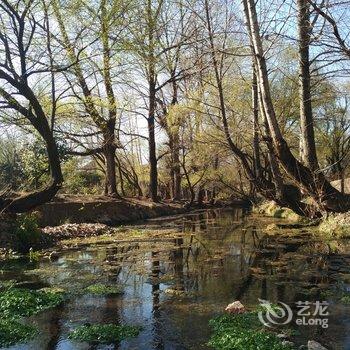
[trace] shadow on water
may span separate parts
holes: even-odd
[[[25,260],[10,260],[1,263],[1,280],[14,279],[24,287],[39,288],[46,286],[55,286],[67,289],[72,295],[61,307],[41,313],[29,320],[40,328],[40,335],[30,343],[12,348],[17,350],[42,349],[52,350],[109,349],[171,350],[184,349],[207,349],[206,344],[210,336],[209,319],[220,314],[228,303],[238,299],[248,306],[256,306],[261,298],[273,302],[283,301],[295,309],[295,302],[323,300],[321,292],[331,287],[350,289],[350,246],[348,241],[323,242],[309,231],[284,229],[282,234],[271,235],[265,228],[274,220],[245,214],[241,209],[199,211],[189,214],[152,220],[137,228],[172,229],[173,233],[128,240],[128,232],[123,242],[85,244],[80,249],[63,251],[57,262],[41,261],[33,264]],[[350,326],[349,307],[333,302],[329,308],[329,329],[315,326],[294,327],[297,331],[296,341],[302,344],[311,338],[328,345],[330,349],[350,349],[350,342],[347,332]],[[69,331],[79,324],[94,323],[117,323],[142,325],[143,329],[139,337],[109,346],[93,346],[68,340]],[[83,288],[94,283],[123,285],[124,295],[110,297],[95,297],[81,293]]]

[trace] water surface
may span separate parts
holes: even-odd
[[[330,297],[325,297],[321,292],[330,288],[350,290],[350,246],[347,240],[325,242],[307,230],[284,229],[277,235],[272,235],[268,227],[275,220],[244,214],[242,209],[201,210],[190,214],[149,221],[136,229],[171,229],[173,234],[150,236],[145,235],[140,240],[125,232],[124,242],[100,242],[61,251],[58,261],[41,260],[35,263],[17,259],[1,263],[1,280],[16,279],[22,287],[35,288],[54,286],[66,289],[72,296],[60,307],[40,314],[29,319],[40,328],[40,335],[28,344],[15,346],[10,349],[44,349],[51,350],[116,349],[161,350],[208,349],[206,344],[210,336],[209,319],[220,314],[228,303],[238,299],[248,306],[256,306],[261,298],[272,302],[283,301],[296,310],[295,302],[327,300],[331,303],[329,307],[329,327],[325,329],[319,326],[288,326],[295,329],[295,341],[300,345],[313,338],[333,349],[350,349],[350,307],[336,302]],[[109,346],[93,346],[68,340],[68,332],[79,324],[96,323],[116,323],[141,325],[143,329],[139,337]],[[97,297],[81,294],[82,288],[95,283],[123,285],[124,295],[112,297]]]

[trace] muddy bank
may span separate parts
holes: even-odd
[[[57,196],[54,201],[45,204],[37,208],[39,216],[39,224],[41,227],[50,226],[56,226],[68,223],[99,223],[113,226],[168,215],[181,214],[197,208],[195,207],[187,208],[184,203],[176,203],[168,202],[154,203],[147,200],[143,200],[134,198],[127,198],[122,200],[101,196],[91,196],[87,197],[77,196],[68,196]],[[231,203],[219,202],[213,205],[208,204],[200,207],[204,209],[216,208],[228,206],[243,206],[246,204],[241,201],[229,202]]]
[[[50,226],[56,226],[68,223],[100,223],[108,225],[116,225],[152,218],[159,216],[184,213],[186,210],[183,205],[176,203],[152,203],[144,200],[132,199],[119,200],[101,196],[90,197],[66,196],[59,196],[53,201],[36,208],[39,215],[39,224],[41,227]]]

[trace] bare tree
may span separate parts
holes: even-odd
[[[0,199],[0,210],[15,212],[24,212],[52,199],[62,185],[63,180],[59,153],[49,119],[41,102],[41,95],[35,89],[36,82],[41,79],[42,75],[53,71],[52,66],[43,51],[48,47],[43,38],[47,39],[47,21],[43,23],[41,29],[34,15],[41,3],[37,1],[17,2],[12,2],[5,0],[0,3],[2,25],[0,29],[0,38],[1,44],[0,55],[1,59],[0,68],[0,80],[4,85],[0,88],[1,104],[1,110],[11,109],[22,115],[29,124],[35,129],[45,142],[51,174],[51,183],[43,190],[17,197],[4,195]],[[62,71],[65,67],[57,67],[56,71]],[[50,117],[54,119],[54,114]]]

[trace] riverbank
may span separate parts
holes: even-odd
[[[350,212],[329,214],[318,220],[311,220],[300,216],[296,214],[290,209],[278,206],[277,204],[271,201],[266,201],[253,208],[253,212],[269,217],[286,219],[292,223],[286,226],[290,227],[299,228],[307,226],[314,226],[320,236],[321,236],[325,239],[342,238],[346,238],[350,237]]]
[[[205,204],[200,207],[196,206],[189,207],[179,202],[165,202],[155,203],[145,200],[131,198],[120,200],[102,196],[85,196],[59,196],[53,201],[39,207],[33,212],[16,216],[3,216],[0,221],[0,249],[27,252],[31,249],[36,250],[51,248],[57,245],[60,241],[74,238],[91,237],[112,234],[118,229],[114,227],[126,224],[137,223],[154,218],[182,214],[198,209],[205,209],[244,205],[244,202],[219,202],[213,205]]]
[[[122,200],[104,196],[84,196],[62,195],[56,197],[56,199],[37,208],[38,218],[38,222],[41,227],[50,226],[56,226],[64,224],[99,223],[113,226],[147,219],[165,215],[178,214],[184,213],[187,210],[182,203],[177,202],[166,202],[154,203],[144,199],[130,198],[126,198]]]

